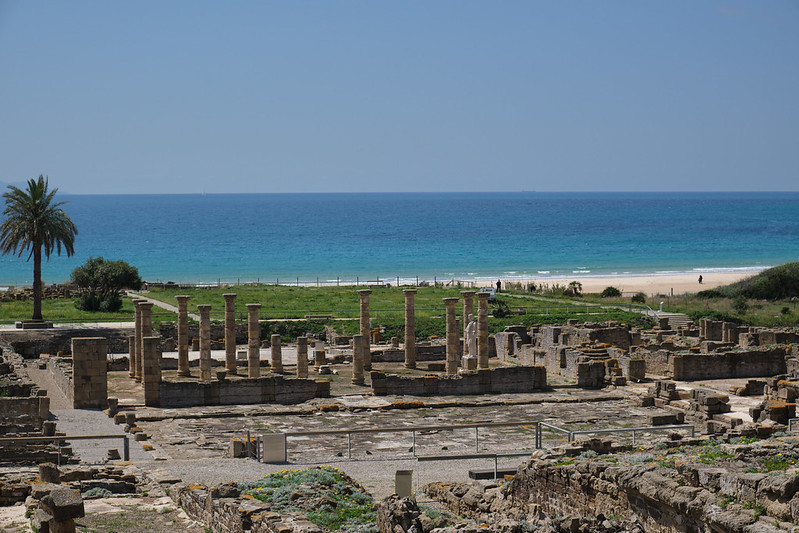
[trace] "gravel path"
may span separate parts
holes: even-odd
[[[49,370],[41,370],[30,365],[27,370],[30,378],[42,388],[47,390],[50,401],[51,420],[56,420],[56,431],[64,433],[68,436],[89,435],[115,435],[126,436],[121,426],[116,424],[104,413],[98,409],[72,409],[69,400],[58,387],[52,379]],[[82,463],[97,464],[104,462],[109,448],[117,448],[122,457],[122,439],[102,439],[100,440],[74,440],[70,441],[74,454],[80,458]],[[141,445],[129,437],[130,457],[132,461],[153,461],[153,456],[142,449]]]

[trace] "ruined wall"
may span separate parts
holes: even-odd
[[[287,404],[296,404],[318,397],[329,397],[329,382],[306,379],[285,379],[281,376],[271,375],[257,378],[249,378],[237,380],[216,380],[205,382],[188,381],[182,382],[161,381],[160,386],[160,407],[185,407],[207,405],[226,405],[272,403]]]
[[[522,393],[546,389],[546,369],[540,366],[532,367],[504,367],[492,369],[483,369],[451,376],[445,375],[433,375],[421,377],[410,377],[391,375],[376,371],[371,372],[372,391],[376,395],[410,395],[417,396]]]
[[[128,353],[128,336],[134,333],[133,328],[121,328],[105,327],[70,329],[59,329],[37,330],[9,330],[3,332],[3,336],[11,345],[14,351],[20,354],[27,359],[36,358],[43,354],[56,354],[60,351],[66,354],[71,353],[71,341],[73,337],[102,337],[106,339],[109,353]]]
[[[698,380],[773,376],[786,373],[786,350],[782,346],[777,348],[710,354],[681,354],[673,356],[670,366],[670,374],[674,379],[687,381]]]
[[[417,343],[416,360],[425,362],[434,361],[444,361],[446,356],[446,345],[433,345],[426,343]],[[372,360],[376,362],[404,362],[405,358],[405,350],[398,348],[387,347],[382,349],[376,349],[371,352]]]

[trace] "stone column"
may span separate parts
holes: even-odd
[[[282,373],[283,369],[282,358],[282,353],[281,338],[279,334],[273,334],[271,337],[271,372],[276,373]]]
[[[477,345],[478,369],[485,369],[489,368],[488,320],[488,303],[489,293],[485,292],[479,292],[478,296]]]
[[[403,291],[405,298],[405,332],[404,336],[405,348],[405,368],[416,368],[416,353],[415,330],[415,301],[416,289],[405,289]]]
[[[353,352],[352,375],[352,383],[355,384],[360,385],[364,384],[364,370],[363,359],[364,347],[368,344],[365,342],[366,338],[362,335],[358,334],[353,336]]]
[[[190,297],[186,295],[178,295],[176,298],[178,305],[178,323],[177,334],[178,364],[177,375],[184,377],[190,376],[189,353],[188,322],[188,311],[187,307]]]
[[[143,374],[143,338],[152,336],[152,308],[154,304],[150,302],[144,301],[139,303],[139,307],[141,312],[141,340],[139,343],[139,351],[137,359],[136,379],[137,383],[141,381]]]
[[[234,375],[237,373],[236,354],[236,334],[235,311],[235,302],[236,294],[231,293],[222,294],[225,300],[225,370],[228,375]]]
[[[200,316],[199,335],[200,361],[199,359],[200,381],[211,381],[211,357],[210,334],[210,317],[211,305],[205,304],[197,306]]]
[[[143,338],[143,376],[142,381],[144,392],[144,402],[146,407],[156,407],[160,406],[160,396],[161,368],[160,363],[161,355],[159,347],[160,337],[156,336],[147,336]]]
[[[443,298],[446,308],[446,360],[445,373],[449,375],[457,374],[459,354],[460,335],[458,329],[456,313],[456,305],[458,301],[458,297],[452,297],[448,298]]]
[[[463,324],[463,343],[464,349],[463,351],[464,355],[473,356],[477,355],[470,353],[468,345],[466,341],[467,337],[467,332],[466,332],[469,322],[469,316],[474,316],[474,303],[473,298],[475,294],[475,291],[460,291],[463,298],[463,316],[462,320]]]
[[[129,377],[134,378],[135,376],[135,367],[136,345],[136,338],[135,334],[133,335],[128,335],[129,357]]]
[[[139,365],[138,362],[141,356],[141,341],[142,337],[141,320],[141,311],[139,304],[145,301],[140,299],[133,299],[134,311],[134,319],[135,327],[134,331],[135,343],[135,347],[134,354],[131,360],[129,368],[129,376],[137,382],[141,382],[141,377],[137,370]]]
[[[248,311],[248,377],[252,378],[260,376],[260,325],[258,317],[261,304],[254,303],[246,304]]]
[[[366,349],[363,358],[364,370],[371,370],[371,355],[370,351],[371,335],[371,329],[369,303],[369,297],[372,291],[368,289],[362,289],[357,291],[360,298],[360,334],[364,336],[366,340]]]
[[[307,337],[297,337],[297,378],[308,378],[308,348]]]

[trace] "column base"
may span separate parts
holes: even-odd
[[[179,377],[191,377],[191,373],[189,369],[180,369],[182,370],[178,370],[176,375]]]

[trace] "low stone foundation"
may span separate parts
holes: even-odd
[[[410,377],[391,375],[376,371],[371,372],[372,391],[376,395],[409,395],[418,396],[522,393],[544,390],[547,386],[546,369],[542,366],[516,366],[491,369],[482,369],[475,372],[466,372],[456,375],[432,375],[420,377]]]
[[[329,381],[323,380],[317,381],[309,379],[286,379],[279,375],[268,375],[262,377],[231,380],[201,382],[189,381],[182,382],[164,381],[160,382],[160,407],[181,407],[269,403],[288,404],[298,404],[317,397],[330,397]]]

